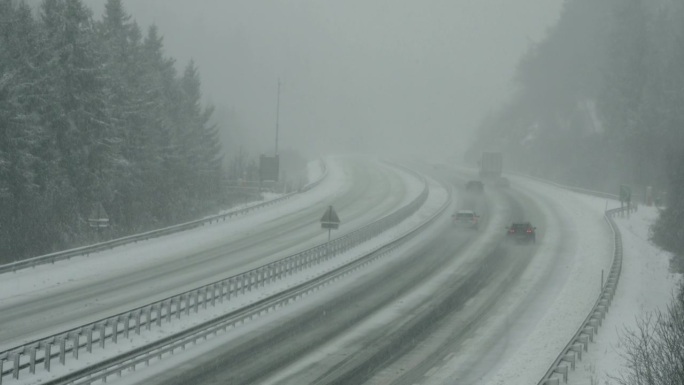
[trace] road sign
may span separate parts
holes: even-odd
[[[278,181],[279,173],[279,156],[269,157],[270,156],[260,155],[260,180],[263,181],[269,180],[274,181]]]
[[[340,220],[337,214],[331,205],[329,206],[321,219],[321,227],[324,229],[339,229]]]
[[[631,201],[631,190],[629,186],[625,185],[621,185],[620,188],[620,200],[623,202],[627,202]]]
[[[97,203],[94,207],[88,219],[89,227],[98,229],[110,227],[110,221],[108,216],[101,203]]]
[[[109,227],[109,219],[107,218],[89,218],[88,221],[90,227],[93,228],[105,228]]]

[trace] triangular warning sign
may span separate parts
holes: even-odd
[[[326,211],[321,219],[322,228],[333,229],[337,229],[340,223],[340,219],[335,211],[332,206],[330,206]]]

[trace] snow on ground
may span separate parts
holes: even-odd
[[[307,175],[308,185],[318,181],[320,179],[325,177],[325,164],[323,159],[307,162]],[[218,214],[220,215],[250,207],[261,204],[268,201],[274,200],[281,197],[286,194],[265,191],[261,193],[262,200],[258,201],[250,202],[234,206],[229,209],[220,211]],[[215,214],[210,216],[217,215]]]
[[[648,241],[649,228],[657,216],[657,209],[650,207],[642,207],[628,218],[615,218],[622,234],[624,251],[621,278],[611,307],[588,352],[584,353],[576,371],[569,373],[569,385],[610,385],[616,383],[609,377],[619,375],[622,365],[620,356],[621,346],[619,338],[625,327],[634,328],[636,317],[656,308],[664,309],[671,298],[680,276],[669,271],[670,254],[662,251]],[[553,305],[542,318],[535,330],[518,349],[511,358],[492,378],[487,384],[536,384],[540,379],[589,313],[599,294],[600,270],[604,269],[607,275],[612,258],[612,245],[608,256],[605,249],[606,234],[597,237],[586,233],[577,237],[581,242],[577,257],[569,271],[570,278],[558,295]],[[533,193],[554,202],[557,207],[562,208],[562,213],[580,224],[587,224],[591,221],[596,222],[606,210],[619,207],[619,202],[572,192],[556,187],[522,178],[512,177],[518,186],[529,187]],[[603,250],[600,256],[595,250]]]
[[[113,249],[85,256],[74,257],[68,260],[21,270],[13,273],[4,273],[0,282],[0,301],[3,305],[26,300],[33,293],[39,293],[45,290],[58,288],[62,285],[73,284],[77,281],[84,285],[96,284],[101,277],[127,271],[136,271],[140,266],[158,264],[162,260],[180,258],[202,249],[211,249],[224,242],[226,237],[236,234],[292,212],[299,211],[315,202],[329,200],[347,189],[351,185],[348,176],[335,158],[326,159],[329,172],[325,180],[315,188],[302,194],[298,194],[283,202],[246,215],[231,218],[226,221],[204,226],[175,234],[117,247]]]
[[[21,379],[3,378],[3,384],[37,384],[62,376],[80,367],[85,363],[91,364],[111,356],[122,353],[160,338],[209,320],[221,315],[238,309],[291,287],[295,286],[350,262],[377,249],[408,232],[432,216],[444,203],[448,198],[448,193],[437,182],[431,181],[430,193],[426,202],[417,212],[399,224],[375,238],[339,255],[335,258],[260,288],[258,288],[204,311],[184,317],[169,324],[163,323],[161,327],[155,327],[142,338],[136,339],[132,334],[130,339],[120,338],[119,342],[115,344],[109,342],[104,349],[94,349],[92,354],[83,352],[80,361],[68,360],[64,366],[55,363],[51,372],[38,371],[34,376],[22,374]],[[153,364],[151,368],[131,373],[119,379],[109,377],[108,384],[116,379],[117,384],[144,383],[144,379],[158,371],[176,367],[191,357],[210,351],[247,331],[253,330],[285,311],[296,311],[302,306],[306,306],[306,298],[316,297],[320,301],[320,292],[317,293],[275,312],[257,318],[217,336],[212,336],[209,341],[203,341],[194,347],[190,344],[186,350]],[[352,277],[348,276],[327,286],[329,292],[334,293],[336,288],[343,287]],[[414,186],[417,180],[413,179]]]
[[[324,171],[324,163],[320,160],[314,160],[316,161],[311,161],[307,163],[307,178],[309,184],[314,182],[318,180],[323,175]]]
[[[525,178],[511,176],[511,186],[529,196],[542,211],[548,227],[537,246],[536,261],[532,261],[519,284],[510,290],[516,293],[508,307],[531,296],[537,296],[538,302],[531,304],[527,312],[512,320],[513,326],[508,338],[511,342],[506,344],[501,366],[492,368],[492,372],[476,383],[496,385],[513,384],[536,384],[541,378],[585,318],[598,297],[600,291],[601,269],[608,271],[612,260],[612,235],[603,218],[605,201],[591,199],[575,193]],[[556,260],[551,267],[544,267],[551,260]],[[525,331],[525,336],[515,330]],[[566,244],[559,249],[564,239]],[[531,330],[529,324],[536,324]]]
[[[681,275],[673,273],[669,270],[670,253],[663,251],[648,241],[649,228],[657,218],[658,212],[656,208],[640,206],[636,213],[632,213],[629,217],[617,217],[615,221],[619,227],[623,238],[623,264],[621,276],[612,305],[588,352],[583,355],[582,362],[577,365],[576,371],[570,373],[568,385],[616,384],[610,377],[619,377],[625,366],[621,356],[624,348],[619,337],[624,334],[625,329],[636,330],[636,320],[657,309],[665,311],[681,279]]]
[[[605,229],[594,234],[590,233],[599,223],[606,208],[616,208],[616,202],[570,192],[562,189],[512,176],[514,187],[523,186],[532,195],[555,206],[561,214],[578,223],[592,223],[592,225],[578,228],[578,237],[581,241],[572,264],[563,267],[571,279],[565,279],[563,287],[558,289],[554,303],[540,319],[533,333],[521,344],[507,353],[511,358],[488,379],[488,384],[535,384],[572,336],[595,302],[599,292],[600,270],[608,271],[612,257],[612,247],[607,250]],[[634,328],[636,317],[657,308],[664,309],[681,277],[669,271],[670,254],[660,250],[648,241],[648,229],[657,216],[657,210],[649,207],[641,207],[629,217],[615,219],[623,235],[624,257],[622,274],[612,306],[598,334],[574,372],[570,373],[570,384],[612,384],[609,375],[620,375],[621,366],[619,337],[625,327]],[[294,198],[287,203],[234,221],[175,235],[183,240],[176,241],[166,239],[118,248],[108,252],[114,258],[74,258],[71,263],[51,265],[4,275],[0,283],[0,300],[21,300],[20,296],[68,280],[72,273],[60,274],[61,266],[77,264],[85,269],[92,269],[88,261],[106,270],[122,268],[121,258],[137,258],[138,252],[149,253],[153,250],[172,251],[197,242],[205,242],[240,227],[252,225],[274,217],[317,199],[325,199],[344,186],[347,181],[334,160],[328,161],[329,177],[318,187],[299,199]],[[211,314],[240,306],[275,292],[278,288],[274,285],[241,297],[226,308],[205,312]],[[369,250],[397,235],[406,229],[399,227],[344,255],[343,259],[352,258],[360,252]],[[401,226],[414,225],[426,217],[426,210],[435,208],[445,195],[444,191],[431,194],[427,206]],[[109,354],[130,348],[131,341],[123,341],[93,355],[88,361],[95,360],[98,354]],[[213,345],[226,342],[222,337],[192,349],[196,353],[212,350]],[[154,365],[160,368],[177,365],[183,360],[182,355],[177,355]],[[123,378],[116,383],[134,383],[144,377],[148,371],[141,371]],[[206,317],[201,312],[198,316],[183,319],[181,325],[196,324]],[[150,338],[172,332],[176,326],[164,326],[151,334]],[[301,282],[304,276],[294,276],[277,284],[286,286]],[[226,333],[226,338],[240,334],[240,327]],[[53,376],[70,368],[68,365],[52,372]],[[242,326],[251,328],[266,320],[267,316],[263,320]],[[35,383],[2,379],[7,383]],[[321,265],[315,269],[329,269],[333,266]],[[307,271],[304,275],[309,276],[313,271]]]

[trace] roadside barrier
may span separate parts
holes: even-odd
[[[152,328],[172,321],[225,301],[231,300],[268,284],[326,261],[374,237],[396,225],[417,211],[426,202],[429,192],[427,181],[421,176],[411,170],[403,169],[420,179],[424,185],[422,192],[404,207],[370,224],[331,241],[232,277],[219,281],[122,313],[10,349],[0,353],[0,385],[4,376],[11,375],[15,380],[28,369],[29,374],[34,374],[39,367],[49,372],[54,359],[63,365],[68,358],[78,359],[80,351],[91,352],[94,347],[104,348],[108,342],[116,343],[118,339],[132,337]],[[248,318],[244,317],[239,320],[243,322]]]
[[[328,173],[325,163],[321,161],[323,166],[324,171],[319,179],[305,186],[299,191],[286,194],[275,199],[270,200],[244,208],[177,225],[129,236],[124,237],[101,243],[48,254],[7,264],[0,265],[0,274],[8,272],[14,272],[18,270],[49,263],[54,263],[62,260],[66,260],[78,256],[87,256],[90,254],[115,248],[115,247],[147,240],[154,238],[192,229],[212,223],[226,220],[236,216],[244,215],[253,211],[279,203],[292,197],[299,193],[307,191],[315,187],[324,180]]]
[[[209,321],[147,345],[80,370],[58,379],[47,382],[43,385],[60,385],[69,384],[88,385],[94,383],[104,383],[111,377],[120,377],[124,371],[135,371],[138,366],[148,366],[150,361],[162,359],[166,356],[172,355],[177,351],[185,350],[187,345],[194,345],[209,338],[276,310],[319,290],[323,287],[334,282],[379,260],[407,241],[411,239],[443,213],[451,200],[447,199],[441,207],[431,216],[413,229],[386,245],[381,246],[359,258],[341,267],[309,281],[260,301],[245,308]]]
[[[577,361],[581,361],[583,352],[588,351],[589,344],[597,333],[609,309],[616,291],[622,268],[623,250],[621,234],[613,219],[614,216],[637,210],[635,206],[607,210],[604,214],[604,218],[614,234],[614,247],[613,260],[610,271],[604,283],[602,280],[602,289],[598,299],[589,313],[569,342],[562,350],[549,369],[537,385],[559,385],[561,380],[567,384],[569,371],[575,369]]]

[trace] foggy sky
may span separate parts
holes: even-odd
[[[370,151],[385,154],[391,151],[441,160],[462,149],[483,115],[500,104],[512,87],[512,77],[517,61],[533,42],[541,40],[547,28],[557,21],[563,0],[341,0],[337,1],[215,0],[124,0],[125,7],[144,31],[154,22],[164,37],[166,53],[177,59],[179,72],[192,57],[199,67],[205,100],[216,106],[216,116],[226,128],[227,151],[243,145],[253,154],[274,152],[277,82],[281,79],[280,132],[280,149],[297,149],[308,155],[326,152]],[[87,1],[99,19],[105,0]]]

